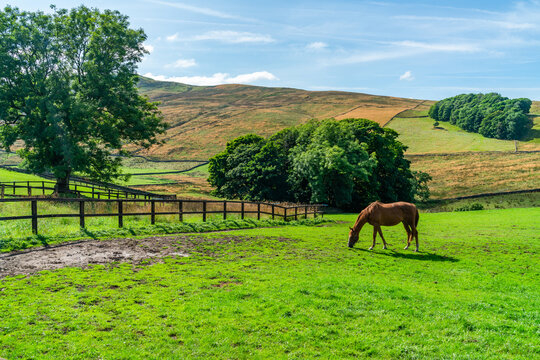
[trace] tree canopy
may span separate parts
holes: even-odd
[[[166,128],[156,105],[138,94],[136,67],[146,52],[143,46],[146,36],[142,29],[130,29],[127,17],[116,11],[101,11],[83,6],[70,10],[52,8],[52,14],[22,11],[8,6],[0,14],[0,145],[9,151],[17,140],[22,140],[22,148],[18,151],[25,161],[25,166],[36,173],[50,171],[56,176],[61,192],[66,191],[70,174],[76,172],[96,180],[108,181],[120,176],[120,159],[109,156],[113,153],[126,154],[122,147],[128,142],[147,148],[158,142],[155,136]]]
[[[243,199],[324,203],[346,209],[357,210],[376,200],[387,202],[398,201],[414,201],[415,194],[425,199],[430,195],[426,185],[430,178],[428,174],[410,172],[409,163],[403,156],[405,146],[397,140],[397,133],[393,130],[380,127],[377,123],[364,119],[349,119],[338,121],[330,119],[321,121],[314,120],[300,126],[285,129],[275,134],[268,139],[252,134],[239,137],[228,143],[225,150],[210,159],[209,169],[210,175],[208,181],[215,187],[214,194],[222,197]]]
[[[489,93],[487,94],[463,94],[453,97],[444,99],[432,105],[429,111],[429,116],[438,121],[445,121],[455,125],[467,131],[472,132],[479,133],[485,137],[510,140],[513,139],[519,139],[525,135],[532,124],[527,115],[529,113],[532,102],[528,98],[510,99],[502,96],[496,93]]]

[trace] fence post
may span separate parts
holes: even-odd
[[[123,203],[120,199],[118,202],[118,220],[119,228],[122,228],[123,226]]]
[[[226,220],[227,218],[227,201],[224,201],[223,204],[223,219]]]
[[[179,221],[182,222],[183,222],[183,201],[179,201],[178,205],[179,217]]]
[[[16,182],[13,182],[13,195],[16,195]]]
[[[287,209],[289,208],[285,207],[284,208],[284,216],[283,214],[284,221],[287,221]]]
[[[273,203],[271,206],[272,218],[273,221],[275,218],[275,206]]]
[[[4,198],[5,188],[4,184],[1,184],[0,193],[0,198],[4,199],[2,198]]]
[[[31,196],[31,194],[30,181],[27,181],[27,186],[28,196]]]
[[[95,198],[95,188],[93,184],[92,187],[92,198]]]
[[[153,199],[151,202],[151,224],[154,225],[155,223],[155,202]]]
[[[257,205],[257,220],[260,220],[261,216],[261,205],[259,202]]]
[[[84,201],[80,201],[79,204],[80,226],[81,228],[85,228],[85,203]]]
[[[304,207],[305,219],[309,218],[308,217],[308,207],[306,204]]]
[[[243,201],[241,203],[241,219],[244,219],[245,213],[245,205]]]
[[[206,222],[207,212],[207,202],[205,201],[203,201],[203,222]]]
[[[42,195],[45,195],[45,184],[43,180],[42,183]]]
[[[37,207],[37,202],[36,200],[32,200],[31,203],[32,223],[32,230],[33,234],[37,235],[38,234]]]
[[[108,199],[111,199],[111,191],[112,190],[108,189]]]
[[[298,206],[295,206],[295,221],[299,220],[298,219]]]

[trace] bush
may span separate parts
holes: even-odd
[[[459,212],[460,211],[472,211],[483,210],[484,208],[484,206],[482,204],[478,203],[471,203],[457,208],[453,211]]]

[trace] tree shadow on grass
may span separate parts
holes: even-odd
[[[419,251],[419,252],[402,253],[391,249],[378,251],[368,250],[367,249],[353,248],[353,250],[367,252],[379,255],[390,256],[390,257],[408,259],[412,260],[431,261],[438,261],[455,262],[459,261],[459,259],[449,256],[440,255],[433,253]]]

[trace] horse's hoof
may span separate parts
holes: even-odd
[[[388,248],[386,246],[382,248],[385,250]]]
[[[369,247],[371,248],[368,248],[368,250],[373,250],[373,247]]]
[[[417,252],[420,250],[418,249],[413,250],[416,252]]]
[[[406,250],[408,249],[408,246],[407,246],[403,249]]]

